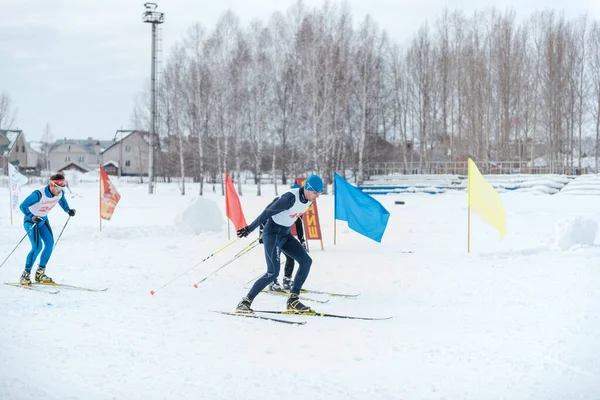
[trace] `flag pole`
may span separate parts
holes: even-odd
[[[229,205],[228,198],[227,181],[228,171],[226,170],[224,171],[225,183],[225,202],[227,227],[228,239],[229,242],[230,238],[230,226],[229,211],[228,207]]]
[[[469,205],[468,210],[468,253],[470,253],[470,225],[471,209]]]
[[[102,199],[102,178],[100,173],[99,184],[99,221],[100,231],[101,233],[102,227],[102,219],[101,215]]]
[[[11,225],[13,224],[12,211],[13,207],[12,206],[12,188],[10,176],[10,171],[9,169],[8,182],[8,187],[9,201],[10,217],[10,221]]]
[[[336,213],[337,200],[336,196],[337,196],[336,192],[335,177],[334,178],[333,188],[334,200],[334,225],[333,223],[334,229],[334,247],[336,244],[337,226],[336,221],[336,217],[335,219]]]
[[[471,195],[471,184],[470,180],[471,176],[470,171],[470,165],[468,162],[468,171],[467,176],[468,174],[468,181],[467,179],[468,185],[468,235],[468,241],[467,239],[468,245],[468,255],[470,252],[470,225],[471,209],[470,205]]]

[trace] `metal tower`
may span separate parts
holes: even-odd
[[[164,13],[156,11],[158,5],[155,3],[148,2],[144,4],[146,11],[144,11],[142,19],[144,23],[152,23],[152,29],[151,80],[151,125],[149,143],[149,163],[148,170],[149,194],[153,194],[154,190],[153,183],[154,185],[154,139],[156,135],[157,117],[156,87],[157,75],[157,25],[164,23]]]

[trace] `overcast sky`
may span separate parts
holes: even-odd
[[[7,91],[18,110],[18,128],[24,130],[27,140],[40,140],[46,122],[50,124],[54,137],[112,139],[116,129],[130,129],[130,117],[135,97],[142,89],[150,74],[151,26],[141,22],[144,1],[122,0],[0,0],[0,92]],[[600,19],[600,0],[348,0],[356,26],[368,14],[397,42],[405,44],[425,21],[433,22],[446,6],[450,11],[461,9],[467,14],[493,6],[502,11],[513,8],[519,19],[528,16],[535,10],[551,9],[564,12],[568,20],[587,12],[591,18]],[[165,60],[171,46],[181,38],[187,29],[196,21],[211,31],[221,14],[230,8],[246,26],[253,17],[266,21],[274,11],[286,11],[295,1],[289,0],[158,0],[159,10],[165,13],[163,29]],[[324,0],[304,0],[308,7],[321,7]]]

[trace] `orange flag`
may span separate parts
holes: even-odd
[[[226,216],[230,219],[234,226],[237,231],[247,225],[242,209],[240,201],[231,179],[227,171],[226,172],[226,188],[225,192],[226,210]]]
[[[105,171],[101,165],[100,170],[100,217],[106,220],[110,220],[115,209],[121,197]]]

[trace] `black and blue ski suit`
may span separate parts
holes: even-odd
[[[278,277],[280,270],[280,256],[281,252],[298,262],[299,267],[294,280],[291,292],[298,295],[310,271],[312,260],[302,245],[290,232],[291,225],[305,212],[312,203],[305,198],[303,188],[296,188],[285,193],[276,201],[268,207],[248,226],[248,230],[252,231],[264,224],[262,237],[267,267],[267,272],[256,281],[248,293],[247,297],[252,300],[264,289]]]

